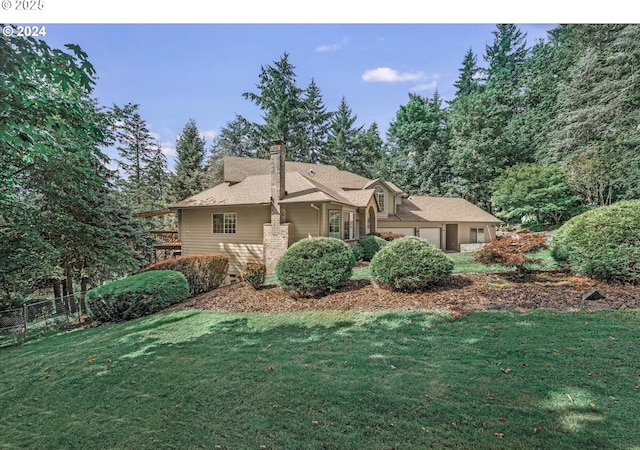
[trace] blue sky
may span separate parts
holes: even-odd
[[[436,89],[444,99],[451,99],[455,91],[453,86],[466,51],[472,48],[482,66],[485,46],[492,43],[495,24],[169,24],[47,24],[45,40],[53,47],[60,48],[66,43],[78,44],[88,55],[99,76],[93,93],[102,105],[133,103],[141,105],[139,111],[171,160],[175,152],[175,140],[189,119],[194,119],[209,144],[223,126],[238,114],[257,122],[261,122],[261,111],[241,94],[255,91],[261,67],[279,60],[286,51],[295,69],[299,87],[304,88],[314,79],[329,110],[335,110],[343,96],[357,118],[357,125],[369,126],[376,121],[383,136],[399,107],[407,102],[410,91],[430,98]],[[519,24],[530,43],[545,36],[554,25]]]
[[[376,122],[383,138],[399,107],[407,103],[409,92],[431,97],[436,89],[445,100],[451,99],[464,55],[471,48],[482,66],[485,46],[492,43],[496,23],[517,23],[530,44],[545,38],[554,23],[608,21],[615,10],[625,20],[631,19],[622,0],[611,0],[606,12],[558,6],[556,0],[539,0],[534,7],[499,0],[480,2],[460,0],[454,4],[409,2],[405,0],[375,4],[353,1],[326,0],[314,6],[289,0],[238,0],[206,6],[194,0],[183,0],[169,4],[147,0],[113,0],[89,3],[77,0],[3,0],[0,22],[26,25],[46,25],[46,42],[57,49],[68,43],[78,44],[88,55],[98,74],[94,95],[102,105],[136,103],[154,136],[159,140],[172,166],[177,137],[189,119],[194,119],[209,145],[225,124],[239,114],[253,121],[261,122],[261,111],[241,94],[255,91],[261,67],[277,61],[286,52],[295,68],[299,87],[304,88],[314,79],[329,110],[335,110],[343,96],[357,118],[356,124],[367,127]],[[28,3],[35,8],[28,11],[18,10],[18,5]]]

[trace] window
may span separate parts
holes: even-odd
[[[381,213],[385,211],[385,193],[383,188],[379,186],[374,187],[376,198],[378,202],[380,209]]]
[[[344,218],[344,224],[343,233],[344,231],[343,240],[351,240],[355,239],[355,212],[345,212],[343,216]]]
[[[484,228],[471,228],[471,236],[470,243],[484,243]]]
[[[340,229],[341,223],[341,211],[335,210],[329,210],[329,237],[336,238],[340,239],[341,237]]]
[[[215,234],[235,234],[236,230],[237,220],[236,213],[213,213],[213,227],[212,232]]]

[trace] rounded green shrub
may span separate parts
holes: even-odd
[[[593,209],[572,218],[559,228],[551,242],[550,249],[552,257],[572,270],[595,278],[612,281],[640,283],[640,200],[627,200]]]
[[[418,291],[426,289],[433,284],[448,279],[451,275],[454,264],[452,260],[448,258],[444,252],[420,238],[411,236],[407,236],[394,240],[384,247],[373,257],[370,267],[373,278],[382,286],[399,291]]]
[[[346,283],[351,277],[356,262],[351,248],[343,241],[335,238],[321,237],[303,239],[293,244],[277,262],[274,272],[283,289],[295,297],[318,297],[335,291]]]
[[[181,272],[165,270],[153,270],[108,283],[90,290],[86,294],[86,301],[89,318],[99,322],[116,322],[129,320],[152,314],[172,305],[186,300],[189,296],[189,286],[186,278]]]
[[[362,248],[363,256],[363,261],[371,261],[375,254],[383,247],[388,244],[388,241],[379,236],[373,235],[368,235],[362,237],[358,239],[358,247]]]

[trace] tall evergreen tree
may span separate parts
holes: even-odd
[[[351,170],[362,165],[362,156],[358,152],[357,140],[364,126],[355,127],[354,125],[357,119],[348,105],[344,96],[341,101],[336,112],[333,115],[330,126],[326,154],[326,163],[332,164],[343,170]]]
[[[173,199],[179,201],[196,194],[205,188],[204,160],[205,156],[205,139],[201,137],[195,121],[191,118],[184,127],[176,143],[176,150],[177,156],[175,168],[175,174],[171,177],[170,188],[170,194]]]
[[[289,54],[285,52],[281,58],[272,65],[262,66],[257,86],[258,92],[245,92],[243,97],[252,101],[263,111],[264,124],[259,126],[262,148],[269,148],[271,141],[276,139],[283,140],[288,147],[288,154],[292,160],[305,160],[301,152],[301,144],[304,134],[300,126],[304,109],[302,98],[302,91],[297,85],[295,67],[289,61]]]
[[[324,104],[320,90],[316,84],[313,78],[304,92],[303,105],[302,103],[304,120],[301,124],[304,130],[304,139],[301,139],[301,144],[300,159],[305,162],[322,163],[325,159],[324,152],[327,146],[328,134],[332,113],[328,111]]]
[[[640,160],[638,153],[640,138],[638,127],[640,120],[640,25],[600,25],[596,34],[607,39],[597,39],[595,44],[580,51],[580,56],[570,70],[569,79],[562,87],[558,100],[559,110],[548,152],[559,161],[563,161],[566,166],[572,186],[580,192],[585,203],[591,205],[601,205],[625,198],[637,198],[640,193]],[[572,35],[583,36],[582,32]]]
[[[117,182],[121,192],[121,198],[124,204],[137,212],[148,210],[146,177],[145,173],[152,158],[154,141],[149,130],[146,122],[139,113],[139,105],[129,103],[122,108],[115,105],[113,109],[115,116],[120,119],[116,127],[117,150],[119,157],[117,163],[119,168],[120,176]]]
[[[477,57],[470,48],[465,55],[462,64],[462,66],[459,70],[460,73],[457,81],[453,83],[457,90],[455,95],[456,97],[469,95],[479,91],[481,86],[480,82],[482,78],[482,71],[477,64]]]

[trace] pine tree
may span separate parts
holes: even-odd
[[[172,198],[178,201],[182,200],[198,193],[204,189],[205,185],[204,165],[205,151],[205,140],[200,135],[200,133],[194,120],[190,119],[184,127],[182,132],[178,138],[176,144],[177,160],[176,158],[175,174],[171,177],[170,190],[170,194]]]
[[[460,74],[458,80],[454,84],[457,90],[455,95],[456,97],[469,95],[475,93],[481,88],[480,81],[482,78],[482,72],[477,63],[477,58],[470,48],[463,58],[462,66],[459,70]]]
[[[299,157],[301,161],[308,162],[319,163],[324,160],[324,152],[327,146],[328,134],[332,113],[327,111],[320,91],[313,78],[304,92],[303,107],[305,121],[301,124],[304,129],[304,137],[301,141],[302,146]]]
[[[120,177],[117,183],[120,188],[123,203],[136,212],[144,211],[149,209],[147,204],[145,172],[152,157],[154,141],[146,123],[139,114],[139,105],[129,103],[122,108],[114,106],[113,110],[116,116],[121,119],[116,129],[117,149],[119,157],[117,161],[120,173]]]
[[[327,145],[326,160],[322,163],[332,164],[343,170],[351,170],[358,167],[362,164],[361,157],[358,153],[357,141],[358,137],[363,130],[363,126],[358,127],[354,127],[357,117],[348,105],[344,96],[341,101],[331,120]]]
[[[269,148],[272,141],[278,139],[284,141],[288,148],[288,153],[292,160],[302,160],[301,149],[301,143],[304,139],[303,131],[300,126],[303,112],[302,91],[297,85],[295,67],[289,61],[289,54],[285,52],[281,58],[272,65],[262,66],[256,93],[248,92],[244,93],[243,97],[252,101],[263,111],[264,124],[259,126],[262,148]]]

